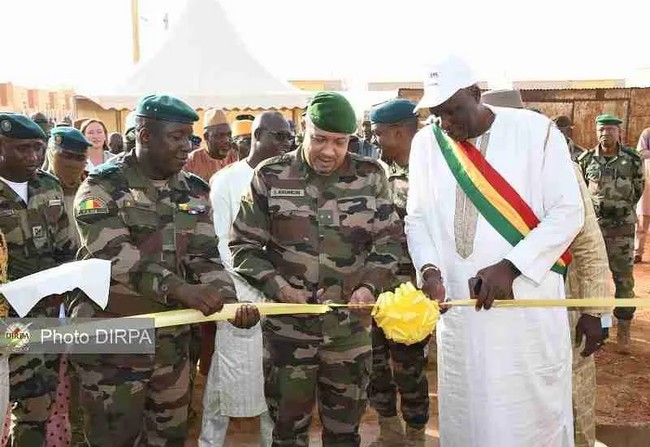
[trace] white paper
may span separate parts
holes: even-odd
[[[33,274],[0,286],[0,290],[19,317],[23,318],[43,298],[53,294],[62,294],[77,288],[83,290],[88,297],[104,310],[108,302],[108,296],[110,284],[111,262],[107,260],[93,259],[80,261],[72,262]]]

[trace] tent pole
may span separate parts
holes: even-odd
[[[138,0],[131,0],[132,27],[133,51],[133,62],[137,64],[139,62],[140,56],[139,28],[139,9]]]

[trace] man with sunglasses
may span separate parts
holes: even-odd
[[[199,442],[201,447],[220,447],[224,445],[230,417],[260,417],[260,443],[261,447],[270,446],[273,424],[269,416],[264,396],[262,362],[262,334],[259,324],[247,330],[237,328],[227,322],[219,322],[216,333],[215,344],[218,348],[212,358],[203,403],[203,415],[202,428]],[[290,150],[292,136],[287,122],[281,113],[268,111],[259,115],[252,124],[252,134],[251,150],[247,157],[221,170],[212,177],[210,184],[210,198],[212,203],[215,232],[218,238],[220,256],[227,269],[232,269],[231,253],[228,245],[232,223],[239,211],[242,196],[250,184],[256,167],[265,160],[285,153]],[[235,287],[240,301],[263,302],[263,294],[234,273]]]

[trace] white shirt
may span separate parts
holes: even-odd
[[[496,117],[491,128],[485,158],[526,201],[542,222],[513,248],[479,213],[471,252],[460,255],[456,242],[456,231],[467,223],[465,211],[456,204],[458,185],[429,126],[419,131],[412,142],[406,224],[409,251],[417,270],[430,263],[440,267],[448,299],[463,300],[469,298],[468,279],[482,269],[507,258],[523,273],[512,283],[515,299],[541,299],[564,298],[564,282],[562,276],[550,270],[582,227],[584,214],[579,188],[565,139],[546,117],[530,111],[492,107]],[[573,421],[571,401],[571,343],[566,309],[557,308],[495,309],[477,312],[472,308],[452,308],[442,316],[437,326],[438,344],[440,442],[447,447],[573,447]]]
[[[208,377],[204,399],[203,430],[209,430],[213,425],[205,423],[208,419],[216,416],[251,417],[259,415],[267,409],[263,391],[262,346],[262,336],[260,323],[250,329],[240,329],[227,322],[218,322],[215,340],[215,349]],[[254,288],[232,270],[232,257],[228,246],[231,226],[239,211],[242,196],[247,190],[253,177],[254,171],[244,159],[219,170],[210,180],[211,189],[210,193],[215,231],[219,241],[219,250],[222,261],[232,277],[239,301],[259,302],[263,300],[263,294]],[[210,433],[201,433],[202,437],[210,438]]]
[[[10,187],[18,196],[22,198],[26,205],[28,202],[28,182],[14,182],[10,181],[3,177],[0,177],[0,179]]]
[[[253,177],[254,171],[246,160],[241,160],[222,169],[213,175],[210,181],[210,198],[212,203],[214,224],[216,234],[219,240],[219,253],[222,260],[228,268],[232,269],[232,256],[228,244],[230,237],[230,230],[233,222],[239,210],[241,196],[245,193]]]

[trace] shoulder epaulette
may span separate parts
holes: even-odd
[[[372,157],[364,156],[354,153],[350,153],[351,158],[357,162],[362,163],[368,163],[375,166],[376,167],[383,172],[385,169],[384,167],[379,160]]]
[[[42,170],[39,169],[36,174],[42,177],[42,179],[43,179],[54,182],[58,185],[60,185],[60,180],[53,174],[49,172]]]
[[[639,154],[635,149],[627,147],[623,147],[622,152],[623,152],[631,156],[636,159],[641,160],[641,156]]]
[[[594,156],[592,155],[596,152],[594,152],[594,149],[588,149],[590,150],[586,150],[578,156],[577,161],[580,162],[588,157]]]
[[[104,177],[109,176],[119,171],[119,166],[114,163],[109,161],[101,164],[92,169],[89,173],[89,177]]]
[[[287,153],[280,155],[269,158],[263,161],[258,165],[256,169],[258,170],[264,167],[277,164],[285,164],[291,161],[291,153]]]

